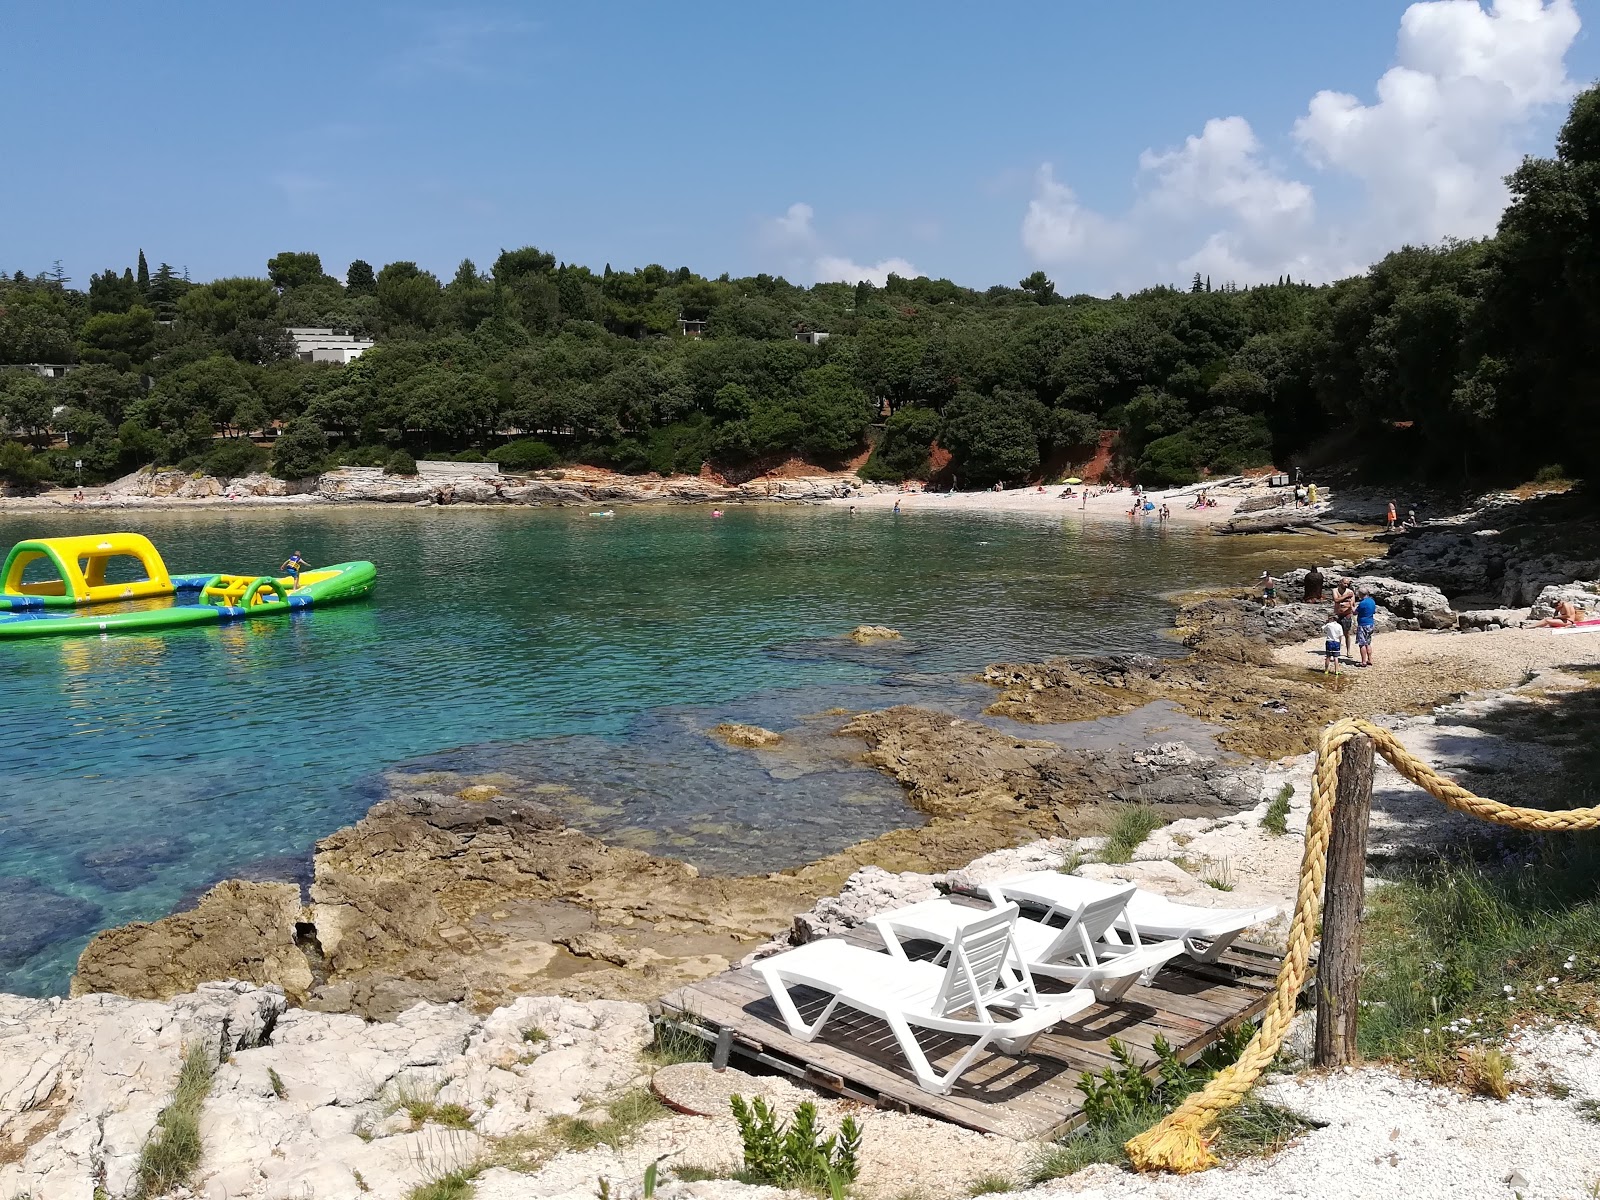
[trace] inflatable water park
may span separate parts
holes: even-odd
[[[286,566],[290,571],[280,576],[219,573],[170,574],[160,554],[146,537],[132,532],[28,540],[13,546],[0,570],[0,639],[44,636],[142,632],[287,615],[364,598],[375,584],[376,568],[371,562],[357,561],[316,568],[300,565],[297,554]]]

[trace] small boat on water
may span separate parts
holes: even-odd
[[[363,598],[373,587],[377,570],[372,562],[356,561],[301,571],[298,576],[242,575],[217,572],[171,575],[151,541],[136,533],[111,533],[24,541],[13,547],[0,568],[0,640],[10,638],[150,631],[278,616]]]

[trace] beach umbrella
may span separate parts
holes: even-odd
[[[1082,480],[1076,477],[1072,477],[1063,481],[1067,484],[1072,485],[1081,484]]]

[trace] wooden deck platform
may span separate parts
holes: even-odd
[[[1083,1096],[1076,1085],[1083,1071],[1097,1072],[1114,1063],[1108,1041],[1114,1037],[1155,1070],[1154,1040],[1162,1035],[1186,1062],[1195,1059],[1228,1028],[1259,1016],[1270,998],[1281,956],[1260,946],[1236,942],[1215,964],[1202,964],[1182,955],[1163,968],[1152,987],[1134,986],[1117,1005],[1097,1005],[1039,1038],[1023,1059],[990,1052],[969,1068],[948,1097],[921,1091],[885,1023],[844,1007],[837,1010],[817,1042],[806,1043],[790,1036],[762,981],[749,969],[736,969],[677,990],[661,999],[662,1015],[684,1030],[745,1058],[796,1077],[822,1090],[882,1107],[928,1114],[966,1127],[1021,1139],[1059,1136],[1081,1122]],[[941,1071],[971,1044],[969,1040],[917,1030],[930,1062]],[[796,1002],[809,1021],[826,1001],[821,993],[795,988]],[[847,935],[849,941],[877,950],[883,948],[875,932],[863,927]],[[931,958],[935,946],[909,942],[907,951]],[[1065,985],[1039,978],[1040,991],[1063,989]]]

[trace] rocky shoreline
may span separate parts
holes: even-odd
[[[725,1109],[727,1094],[762,1095],[786,1114],[812,1095],[789,1081],[690,1064],[667,1066],[651,1050],[650,1011],[639,1002],[523,995],[484,1013],[471,1004],[417,1002],[379,1022],[293,1004],[277,984],[203,982],[163,1001],[99,993],[52,1001],[0,996],[0,1194],[67,1200],[133,1194],[143,1147],[157,1125],[184,1057],[200,1054],[212,1072],[193,1193],[212,1199],[402,1200],[447,1175],[469,1180],[479,1200],[592,1196],[603,1177],[615,1196],[636,1195],[645,1167],[664,1158],[662,1200],[773,1200],[781,1193],[734,1182],[739,1140]],[[1592,1136],[1582,1105],[1600,1099],[1600,1034],[1579,1025],[1528,1028],[1513,1039],[1518,1093],[1506,1102],[1471,1100],[1380,1067],[1352,1074],[1273,1074],[1259,1095],[1310,1124],[1288,1149],[1269,1159],[1237,1161],[1199,1178],[1139,1178],[1102,1165],[1032,1191],[1143,1198],[1281,1193],[1336,1172],[1335,1197],[1454,1182],[1451,1195],[1491,1195],[1514,1170],[1532,1195],[1573,1195]],[[1200,905],[1287,904],[1294,892],[1313,758],[1306,752],[1257,769],[1227,814],[1176,819],[1149,835],[1127,864],[1093,862],[1104,839],[1060,835],[1028,841],[937,872],[860,868],[756,953],[850,929],[883,910],[1030,869],[1060,869],[1070,857],[1087,877],[1130,882]],[[1411,749],[1465,781],[1531,789],[1552,768],[1545,708],[1588,681],[1552,668],[1507,689],[1388,722]],[[856,1194],[874,1200],[916,1193],[932,1200],[960,1200],[980,1178],[1021,1190],[1042,1148],[822,1097],[818,1108],[827,1129],[848,1112],[864,1124],[865,1152]],[[1372,862],[1428,858],[1467,839],[1493,840],[1495,830],[1439,811],[1436,803],[1382,767],[1374,788]],[[553,834],[546,822],[518,818],[489,799],[380,804],[369,817],[372,841],[416,833],[396,822],[426,821],[430,828],[502,829],[513,840]],[[569,1136],[574,1119],[599,1129],[618,1112],[639,1112],[638,1127],[601,1139]],[[1304,1063],[1311,1029],[1303,1019],[1289,1039],[1286,1066]],[[1290,793],[1282,834],[1265,827],[1270,796]],[[1448,1111],[1450,1161],[1430,1149],[1441,1109]],[[1267,941],[1283,934],[1283,916],[1253,934]],[[469,875],[498,858],[479,852]],[[467,817],[475,803],[496,817]]]
[[[183,913],[99,933],[82,956],[69,1000],[0,999],[0,1194],[79,1200],[125,1195],[186,1047],[205,1045],[218,1071],[206,1109],[199,1187],[209,1197],[405,1197],[422,1182],[471,1166],[479,1197],[593,1195],[596,1174],[634,1181],[655,1154],[730,1154],[727,1118],[667,1117],[634,1145],[565,1150],[549,1132],[574,1113],[604,1119],[603,1105],[652,1079],[646,1000],[753,954],[827,935],[891,906],[1016,871],[1093,855],[1109,808],[1131,800],[1155,804],[1167,822],[1127,864],[1081,867],[1200,903],[1238,904],[1291,895],[1315,733],[1339,714],[1423,713],[1391,721],[1417,753],[1464,779],[1538,798],[1551,751],[1537,736],[1540,706],[1590,681],[1558,667],[1595,659],[1583,642],[1514,627],[1568,592],[1594,598],[1599,565],[1578,538],[1551,549],[1493,508],[1395,540],[1386,557],[1351,566],[1380,599],[1380,652],[1405,663],[1403,688],[1368,674],[1329,683],[1306,669],[1299,643],[1326,619],[1326,605],[1262,606],[1248,591],[1186,597],[1174,619],[1185,657],[1114,656],[988,667],[996,697],[981,720],[909,706],[839,716],[835,735],[858,742],[862,761],[898,780],[924,821],[790,871],[747,877],[710,877],[681,862],[607,844],[564,826],[537,793],[458,779],[448,789],[403,791],[316,845],[311,884],[223,882]],[[1017,1180],[1028,1166],[1016,1144],[879,1112],[868,1129],[895,1148],[863,1183],[863,1196],[904,1195],[908,1178],[936,1200],[966,1195],[970,1178],[988,1167]],[[1375,857],[1426,856],[1485,832],[1383,775],[1374,807]],[[1073,748],[1022,731],[1134,712],[1159,701],[1217,731],[1209,748],[1178,741],[1112,749]],[[1300,1076],[1271,1083],[1272,1101],[1311,1115],[1360,1111],[1373,1097]],[[1600,1038],[1556,1029],[1578,1087],[1600,1097]],[[706,733],[782,769],[783,732],[722,725]],[[1097,1167],[1086,1179],[1110,1195],[1190,1195],[1162,1184],[1142,1191]],[[744,1195],[742,1184],[669,1181],[662,1197]],[[1261,831],[1267,800],[1292,786],[1287,838]],[[797,1103],[793,1086],[746,1078],[735,1085]],[[1433,1101],[1381,1081],[1396,1110]],[[1283,1186],[1271,1166],[1240,1168],[1258,1185]],[[1512,725],[1491,736],[1472,723],[1492,711]],[[446,1126],[427,1116],[448,1104],[466,1115]],[[1569,1118],[1546,1108],[1524,1116],[1536,1124]],[[1461,600],[1521,602],[1464,610]]]

